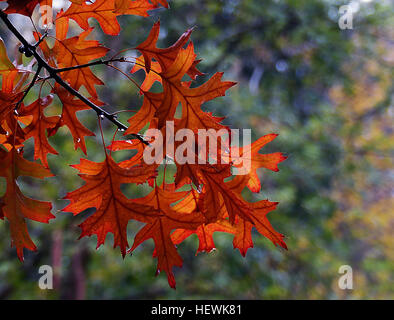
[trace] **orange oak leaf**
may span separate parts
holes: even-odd
[[[0,176],[6,178],[6,193],[0,199],[0,217],[6,217],[9,222],[11,231],[12,245],[16,247],[18,257],[22,262],[23,258],[23,248],[33,251],[37,250],[28,233],[26,219],[28,219],[44,223],[48,223],[50,219],[56,218],[51,213],[52,203],[34,200],[24,196],[18,186],[17,181],[18,177],[23,176],[28,176],[42,179],[48,177],[52,176],[49,170],[38,164],[24,159],[23,156],[13,148],[9,153],[0,148]]]
[[[114,8],[113,12],[121,14],[127,13],[126,12],[128,9],[131,1],[129,0],[115,0],[114,7]]]
[[[202,111],[201,105],[205,102],[225,95],[226,90],[236,84],[233,82],[221,82],[222,73],[217,73],[208,81],[199,87],[191,88],[181,81],[186,71],[192,66],[196,56],[194,53],[194,47],[191,42],[187,48],[180,51],[175,61],[167,71],[162,73],[164,93],[168,98],[164,100],[156,113],[159,120],[159,126],[164,120],[164,116],[167,119],[172,119],[178,103],[182,103],[182,117],[177,127],[180,128],[188,128],[193,130],[210,128],[218,130],[225,128],[216,121],[219,118],[214,118],[208,113]]]
[[[233,247],[239,249],[241,255],[245,257],[248,249],[253,248],[252,233],[253,224],[250,222],[242,218],[239,218],[237,223],[235,227],[236,228],[234,233],[235,235],[233,241]]]
[[[191,30],[184,33],[176,43],[170,47],[165,49],[160,49],[156,47],[160,26],[159,21],[153,27],[147,40],[136,48],[144,55],[136,59],[136,63],[131,72],[133,73],[141,69],[145,69],[149,70],[145,80],[141,87],[141,93],[145,95],[143,104],[138,113],[129,119],[130,126],[126,132],[128,134],[141,130],[145,125],[155,117],[159,118],[159,129],[163,128],[166,120],[172,120],[177,106],[179,102],[183,102],[183,122],[179,122],[179,126],[186,126],[190,125],[192,129],[213,127],[217,129],[225,127],[219,124],[222,119],[214,117],[209,113],[205,113],[200,109],[201,104],[218,96],[224,95],[226,90],[235,83],[229,82],[220,82],[222,74],[218,73],[209,81],[204,85],[198,88],[190,88],[190,84],[185,83],[181,81],[186,72],[193,80],[198,75],[203,75],[195,67],[199,61],[195,59],[194,48],[191,43],[186,50],[182,48],[190,38]],[[163,93],[151,93],[147,92],[155,81],[163,82]],[[152,62],[151,59],[158,60]]]
[[[132,3],[136,1],[134,0],[115,0],[114,8],[114,12],[116,13],[123,14],[131,14],[144,16],[148,16],[149,15],[142,10],[143,7],[141,6],[139,11],[141,12],[137,13],[128,13],[130,9],[134,9],[135,10],[137,8],[136,3]],[[154,5],[151,7],[147,7],[151,9],[146,9],[149,10],[153,9],[159,6],[159,3],[154,4],[156,3],[153,1],[150,2]],[[139,1],[141,2],[140,6],[141,5],[147,6],[147,1]],[[164,0],[160,0],[164,2],[166,1]]]
[[[225,179],[231,176],[230,165],[195,165],[187,165],[192,175],[196,177],[199,186],[202,185],[200,189],[203,194],[202,203],[199,207],[206,219],[207,223],[214,223],[228,216],[230,224],[236,225],[240,218],[251,223],[257,229],[259,233],[271,240],[275,244],[287,249],[283,235],[274,230],[266,216],[270,212],[276,208],[277,203],[264,200],[254,203],[246,202],[241,196],[239,191],[243,189],[243,185],[238,185],[237,179],[228,183],[224,183]],[[246,252],[245,249],[240,249],[241,253]],[[243,238],[250,236],[246,233]],[[234,242],[238,243],[238,239]]]
[[[89,63],[93,60],[100,58],[106,55],[109,49],[103,47],[97,40],[86,40],[86,37],[90,34],[93,29],[92,28],[83,32],[78,36],[66,39],[64,39],[57,37],[53,51],[57,59],[58,65],[61,68],[70,67]],[[90,68],[86,67],[62,72],[60,74],[62,78],[68,81],[75,90],[79,90],[81,86],[84,86],[92,97],[96,98],[98,96],[94,85],[102,85],[104,84],[98,77],[94,75]]]
[[[7,125],[0,127],[0,142],[5,149],[9,151],[13,148],[19,149],[24,147],[25,137],[23,130],[18,122],[24,123],[26,126],[30,121],[29,117],[19,117],[13,116],[15,117],[11,117],[13,124],[11,127],[14,129],[9,129]],[[16,128],[16,132],[12,131]],[[2,129],[6,127],[6,130]],[[6,132],[3,134],[4,130]]]
[[[153,94],[157,98],[153,100],[159,101],[159,96],[162,100],[160,105],[156,105],[155,117],[157,117],[159,129],[163,128],[166,121],[174,119],[176,108],[180,102],[182,105],[182,117],[178,127],[185,127],[194,130],[201,128],[211,128],[219,130],[225,127],[217,122],[217,118],[212,117],[209,113],[202,111],[201,106],[204,102],[211,100],[217,97],[225,95],[226,90],[236,83],[230,82],[221,82],[222,73],[215,74],[209,81],[197,88],[191,88],[182,81],[182,78],[193,65],[196,57],[193,44],[190,43],[187,48],[178,50],[178,54],[172,64],[164,71],[160,73],[163,83],[163,94]],[[146,104],[141,107],[147,109]],[[148,57],[144,56],[145,62]],[[130,119],[131,124],[133,119]]]
[[[182,214],[173,210],[170,205],[184,197],[188,192],[172,192],[156,187],[150,194],[143,198],[135,199],[134,202],[141,204],[147,204],[157,210],[157,214],[153,222],[147,224],[139,231],[135,237],[133,245],[130,251],[134,251],[141,243],[151,238],[155,241],[155,251],[154,256],[158,258],[157,271],[156,275],[161,271],[165,271],[167,275],[169,285],[175,289],[176,283],[172,270],[174,266],[181,267],[183,262],[177,251],[175,246],[171,239],[171,231],[175,229],[195,229],[204,222],[204,218],[200,213],[188,214]]]
[[[151,62],[151,68],[149,73],[146,73],[145,68],[145,63],[143,55],[139,56],[141,57],[136,58],[135,64],[130,73],[134,73],[140,70],[144,70],[146,75],[144,81],[140,87],[140,93],[142,94],[150,90],[152,86],[156,81],[161,83],[161,79],[160,74],[162,70],[160,64],[156,61]]]
[[[124,135],[140,132],[144,128],[147,123],[152,121],[155,116],[157,110],[160,106],[163,100],[164,94],[162,93],[158,93],[144,92],[144,98],[143,103],[141,107],[137,113],[131,117],[128,121],[130,125],[129,126]]]
[[[287,245],[283,240],[284,236],[273,229],[267,218],[267,214],[275,209],[278,203],[265,200],[250,204],[251,208],[250,213],[252,219],[247,219],[247,217],[239,215],[235,219],[235,233],[233,241],[233,247],[239,250],[242,256],[245,256],[249,248],[253,248],[252,233],[253,227],[256,227],[260,234],[265,236],[275,244],[287,249]],[[247,175],[237,175],[233,180],[226,182],[226,186],[232,191],[237,194],[240,194],[247,184],[249,179]]]
[[[64,198],[71,201],[69,205],[62,210],[66,212],[71,212],[76,215],[89,208],[97,208],[96,212],[84,221],[80,226],[82,230],[80,238],[86,236],[97,235],[97,248],[105,242],[106,235],[110,232],[114,234],[114,247],[119,247],[123,256],[125,256],[128,246],[127,235],[127,225],[130,219],[137,220],[143,222],[151,222],[155,214],[155,210],[146,204],[139,204],[131,200],[126,198],[120,189],[121,184],[126,183],[143,183],[149,178],[156,175],[155,167],[139,166],[127,169],[122,168],[107,154],[105,160],[99,164],[82,158],[80,164],[71,166],[81,171],[79,176],[87,183],[80,188],[67,194]]]
[[[35,8],[39,3],[41,7],[42,6],[47,6],[52,7],[52,0],[0,0],[3,1],[7,1],[8,5],[7,9],[4,11],[8,14],[16,13],[21,14],[27,16],[31,16]]]
[[[247,187],[253,192],[260,192],[261,188],[261,183],[256,170],[259,168],[266,168],[275,172],[279,171],[278,166],[279,163],[287,159],[287,157],[280,152],[269,154],[260,154],[258,151],[268,143],[274,140],[279,134],[269,134],[260,138],[251,144],[250,149],[246,148],[242,148],[232,147],[231,150],[232,154],[237,156],[232,156],[232,158],[228,155],[224,155],[225,159],[227,157],[231,158],[234,166],[239,168],[242,167],[242,157],[244,157],[251,160],[251,167],[249,171],[246,171],[246,169],[239,169],[239,175],[246,175],[250,178],[247,182]]]
[[[83,1],[82,5],[73,3],[66,12],[61,12],[57,17],[56,21],[73,19],[82,29],[86,30],[90,29],[88,22],[89,18],[95,18],[99,23],[102,29],[106,34],[113,35],[118,35],[120,31],[120,26],[116,17],[122,14],[143,16],[145,17],[149,16],[148,11],[157,7],[148,2],[148,0],[121,1],[109,0],[96,0],[95,2],[89,4]]]
[[[277,203],[271,202],[265,200],[255,203],[247,203],[236,194],[247,184],[239,183],[238,179],[234,179],[224,185],[225,193],[229,195],[227,199],[224,194],[217,194],[211,198],[213,191],[198,193],[193,189],[188,196],[173,207],[177,212],[181,212],[185,214],[196,211],[202,213],[204,204],[214,205],[212,201],[217,202],[216,208],[222,215],[218,221],[202,225],[195,230],[186,230],[178,229],[171,235],[175,245],[178,244],[191,235],[196,234],[199,239],[199,248],[197,253],[203,251],[209,252],[215,248],[213,237],[213,232],[225,232],[234,234],[233,247],[239,250],[244,257],[248,249],[253,247],[252,234],[252,228],[255,227],[263,235],[269,239],[275,244],[287,249],[287,247],[283,239],[283,235],[275,231],[266,217],[268,213],[275,209]],[[226,219],[229,212],[235,216],[233,224]],[[234,198],[235,211],[228,211],[232,209],[233,204],[229,204],[231,198]],[[245,176],[239,176],[241,180],[245,180]]]
[[[2,77],[2,92],[5,93],[9,93],[13,92],[14,86],[14,81],[17,75],[18,75],[18,71],[16,67],[14,65],[9,59],[7,54],[5,45],[1,37],[0,38],[0,74]]]
[[[223,219],[218,222],[200,225],[195,231],[193,230],[178,229],[171,234],[171,238],[174,244],[176,245],[182,242],[191,235],[196,234],[199,240],[199,246],[196,253],[197,254],[201,252],[210,252],[216,249],[214,242],[213,235],[216,231],[217,232],[235,233],[235,229],[227,220]]]
[[[147,73],[150,73],[152,64],[152,59],[156,60],[160,66],[163,71],[167,70],[174,62],[178,55],[178,54],[182,47],[184,47],[190,38],[193,29],[188,30],[171,46],[167,48],[157,48],[157,41],[159,37],[160,29],[160,20],[154,24],[146,40],[135,48],[142,53],[144,60],[145,69]],[[198,75],[203,75],[196,67],[196,66],[201,60],[193,60],[192,64],[187,71],[187,73],[193,81]],[[142,60],[138,61],[141,62]]]
[[[245,219],[243,214],[239,216],[245,220],[250,220],[259,233],[267,238],[272,241],[275,246],[279,245],[279,246],[287,250],[287,246],[284,240],[285,236],[274,229],[267,218],[267,214],[272,211],[276,209],[278,202],[273,202],[266,200],[261,200],[261,201],[249,204],[251,209],[247,217],[250,219]]]
[[[19,121],[26,125],[29,123],[26,118],[21,117],[17,117],[15,111],[15,107],[18,102],[22,97],[23,93],[8,93],[0,90],[0,142],[8,151],[14,147],[20,148],[25,139],[25,135],[23,131],[18,122]]]
[[[247,252],[249,248],[253,248],[252,233],[253,224],[249,221],[241,217],[237,216],[235,220],[235,226],[234,224],[235,229],[233,243],[233,248],[240,250],[241,255],[245,257]],[[249,177],[246,175],[237,175],[230,181],[226,182],[226,186],[231,190],[237,194],[241,194],[243,190],[244,190],[248,183]]]
[[[48,164],[47,157],[48,153],[57,155],[58,153],[49,143],[46,134],[47,130],[55,127],[59,119],[60,118],[56,116],[46,117],[44,113],[44,109],[52,103],[53,99],[53,95],[50,95],[44,98],[40,98],[28,106],[24,106],[21,110],[19,114],[22,116],[32,116],[32,120],[30,124],[25,128],[23,130],[25,134],[25,139],[34,138],[34,159],[40,159],[43,165],[48,169]]]
[[[62,104],[62,113],[60,118],[56,125],[50,133],[50,136],[54,135],[59,127],[66,125],[69,129],[73,137],[74,141],[75,149],[79,148],[86,154],[87,152],[85,142],[85,136],[93,136],[95,135],[78,120],[76,112],[90,109],[85,103],[76,98],[63,88],[59,86],[55,86],[55,92],[59,98]]]
[[[19,148],[24,140],[24,134],[16,119],[16,112],[15,110],[24,93],[19,91],[19,85],[14,86],[14,83],[18,82],[22,83],[27,78],[28,73],[15,67],[13,63],[9,60],[3,40],[0,38],[0,76],[2,76],[2,88],[0,92],[0,143],[2,143],[5,148],[9,150],[15,143]],[[19,118],[18,120],[26,124],[24,118]]]
[[[4,91],[0,91],[0,124],[5,120],[9,119],[9,116],[13,114],[16,104],[20,99],[23,95],[20,93],[8,93]]]
[[[130,159],[119,162],[118,165],[123,168],[129,168],[139,164],[143,164],[142,159],[144,150],[146,146],[146,145],[139,140],[137,139],[131,139],[133,140],[117,141],[113,141],[110,146],[106,147],[112,151],[127,150],[133,150],[138,151],[130,157]]]
[[[235,82],[225,81],[221,81],[223,73],[215,73],[210,79],[199,87],[195,88],[185,88],[183,85],[184,98],[182,112],[182,116],[180,120],[177,124],[177,128],[189,128],[195,131],[199,129],[212,129],[216,130],[227,129],[227,127],[219,123],[225,118],[221,117],[216,117],[211,114],[213,113],[205,112],[201,109],[201,105],[207,101],[212,100],[220,96],[224,96],[227,90],[236,84]]]
[[[142,55],[136,58],[135,64],[133,69],[129,72],[134,73],[140,70],[142,70],[145,72],[146,76],[141,86],[141,95],[144,91],[148,91],[156,81],[161,83],[162,81],[160,74],[162,70],[160,63],[156,61],[152,61],[151,64],[150,71],[146,73],[144,56]],[[192,68],[188,70],[188,75],[194,80],[198,76],[205,75],[197,69],[196,70],[196,65],[202,60],[194,60]]]

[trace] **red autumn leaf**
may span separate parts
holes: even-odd
[[[14,147],[19,148],[23,147],[23,143],[25,140],[25,134],[18,122],[18,121],[26,125],[30,124],[31,121],[30,116],[26,117],[18,116],[15,111],[15,107],[24,94],[20,92],[16,93],[4,91],[0,91],[0,143],[6,148],[4,149],[10,150]]]
[[[145,63],[144,58],[142,55],[136,59],[133,69],[129,72],[134,73],[140,70],[144,70],[146,75],[145,79],[141,86],[140,87],[141,91],[139,92],[142,94],[150,90],[152,86],[156,81],[161,83],[162,82],[160,74],[162,70],[160,64],[156,61],[151,62],[151,68],[149,73],[146,73],[145,68]]]
[[[149,16],[148,11],[156,8],[146,0],[123,1],[107,0],[97,0],[93,3],[89,4],[84,1],[81,5],[73,3],[66,12],[62,12],[57,16],[56,23],[60,22],[65,23],[64,20],[72,19],[77,22],[80,27],[85,30],[89,30],[90,28],[88,22],[89,18],[95,18],[99,23],[102,29],[106,34],[113,35],[118,35],[120,31],[120,27],[116,17],[122,14],[144,16],[144,17]]]
[[[171,204],[185,197],[188,192],[171,192],[157,187],[147,196],[133,201],[140,204],[146,204],[154,208],[157,212],[153,222],[149,223],[140,230],[135,237],[134,243],[130,251],[134,250],[143,242],[151,238],[155,241],[155,255],[158,259],[157,274],[161,271],[167,272],[168,281],[171,287],[175,288],[176,282],[172,270],[174,266],[182,267],[182,261],[172,240],[170,235],[172,230],[181,228],[184,229],[195,229],[205,221],[203,217],[200,213],[184,214],[178,213],[171,208]]]
[[[78,99],[75,99],[73,95],[72,95],[63,88],[58,86],[55,88],[55,92],[59,98],[62,104],[62,113],[56,125],[50,133],[50,135],[54,135],[59,127],[66,125],[69,129],[73,137],[74,141],[75,149],[79,148],[86,154],[87,152],[85,142],[85,136],[95,136],[92,132],[84,126],[82,124],[78,119],[76,113],[76,112],[90,109],[87,105]]]
[[[216,222],[205,224],[200,225],[196,230],[178,229],[174,231],[171,235],[172,240],[175,245],[179,244],[191,235],[196,234],[199,240],[199,246],[196,253],[197,254],[200,252],[210,252],[216,248],[213,238],[213,233],[218,232],[235,233],[235,229],[233,225],[231,225],[227,219],[223,218]],[[180,213],[187,214],[191,212],[202,212],[200,207],[203,202],[203,195],[192,189],[188,196],[174,206],[172,209]]]
[[[129,7],[131,1],[129,0],[115,0],[114,5],[114,7],[113,12],[121,14],[125,14],[127,11]]]
[[[249,177],[247,184],[248,188],[253,192],[260,192],[261,188],[261,183],[256,170],[259,168],[266,168],[273,171],[279,171],[278,166],[279,163],[287,159],[288,158],[279,152],[270,154],[260,154],[259,150],[278,136],[277,134],[269,134],[260,138],[250,145],[250,153],[248,149],[242,148],[232,147],[232,152],[238,156],[236,156],[231,158],[228,154],[227,156],[232,159],[234,167],[242,167],[242,157],[246,158],[251,159],[251,167],[250,172],[239,172],[239,174],[243,174]]]
[[[86,40],[86,37],[90,34],[93,29],[89,29],[83,32],[78,36],[66,39],[58,37],[54,47],[53,52],[56,57],[59,67],[63,68],[86,64],[93,60],[105,56],[108,51],[108,49],[100,45],[99,41],[91,40]],[[59,74],[66,80],[68,80],[70,84],[75,90],[79,90],[81,86],[84,86],[92,97],[97,97],[97,93],[94,85],[105,85],[98,77],[94,75],[90,68],[86,67],[62,72]]]
[[[203,194],[202,202],[199,206],[199,210],[203,213],[208,223],[213,223],[228,216],[231,224],[236,225],[240,218],[251,223],[257,229],[259,233],[271,240],[275,244],[287,249],[286,243],[283,240],[284,236],[273,229],[266,216],[268,213],[276,208],[277,203],[264,200],[254,203],[249,203],[244,200],[240,194],[243,188],[243,185],[238,185],[237,180],[224,183],[225,179],[231,176],[230,169],[228,165],[219,165],[215,166],[209,165],[188,165],[190,172],[198,181],[198,185],[202,184],[203,187],[201,191]],[[241,253],[246,252],[240,249]]]
[[[138,133],[140,130],[144,128],[147,123],[152,121],[155,116],[157,110],[160,106],[163,100],[163,93],[158,93],[144,92],[144,97],[143,104],[137,113],[128,120],[130,125],[125,133],[125,135],[134,133]]]
[[[114,233],[114,248],[119,246],[123,257],[128,247],[127,234],[127,223],[132,219],[144,222],[152,221],[152,216],[154,216],[154,210],[145,204],[138,204],[126,198],[121,191],[120,187],[122,183],[142,183],[155,174],[155,167],[140,166],[127,169],[119,167],[110,156],[106,155],[106,159],[100,163],[96,163],[88,160],[82,159],[79,165],[72,165],[81,172],[80,177],[87,183],[80,188],[67,194],[65,198],[72,202],[62,211],[71,212],[76,215],[89,208],[97,208],[96,212],[84,221],[80,226],[82,230],[80,238],[86,236],[97,235],[97,247],[104,244],[106,236],[109,232]]]
[[[192,29],[183,34],[175,44],[165,49],[156,48],[156,43],[158,38],[160,27],[159,21],[153,27],[147,40],[136,48],[144,55],[137,59],[134,67],[132,73],[144,68],[148,71],[147,76],[141,88],[141,92],[145,95],[143,104],[139,111],[136,115],[129,119],[130,126],[126,133],[127,134],[141,130],[146,122],[151,120],[153,117],[157,117],[159,121],[159,128],[163,128],[165,120],[172,120],[178,103],[181,102],[183,106],[183,114],[182,121],[179,125],[193,129],[202,128],[213,128],[217,129],[225,127],[218,123],[218,118],[212,117],[212,115],[201,110],[201,104],[216,97],[224,95],[226,90],[235,84],[231,82],[220,82],[222,74],[218,73],[202,86],[198,88],[191,88],[185,83],[181,81],[186,72],[193,79],[202,74],[195,67],[199,60],[195,60],[194,48],[191,43],[187,49],[182,49],[189,39]],[[156,80],[163,83],[163,93],[150,93],[146,92]],[[158,60],[152,62],[151,59]]]
[[[13,115],[16,103],[19,101],[22,96],[21,93],[9,93],[2,91],[0,91],[0,124],[4,121],[8,119],[10,115]]]
[[[159,37],[160,29],[160,20],[154,24],[154,25],[146,40],[135,48],[141,52],[144,58],[146,72],[148,73],[151,71],[152,59],[156,60],[160,65],[163,71],[167,70],[173,63],[177,57],[179,52],[181,48],[185,46],[189,39],[193,30],[191,29],[187,30],[178,40],[175,44],[167,48],[157,48],[157,41]],[[196,68],[196,64],[198,64],[199,60],[194,61],[187,71],[188,75],[194,80],[198,75],[202,75],[202,73]]]
[[[7,9],[4,11],[9,14],[14,13],[16,13],[21,14],[29,17],[31,16],[35,8],[39,3],[41,7],[42,6],[47,6],[52,7],[52,0],[0,0],[1,1],[7,1],[8,5]]]
[[[49,96],[39,99],[28,106],[25,106],[20,112],[20,116],[32,116],[32,120],[30,124],[25,128],[23,130],[25,134],[25,139],[34,138],[34,159],[40,159],[43,165],[48,168],[47,156],[49,153],[57,155],[59,153],[49,144],[48,139],[46,135],[47,130],[55,127],[59,119],[58,116],[46,117],[44,113],[44,109],[49,106],[52,102],[53,96],[49,95]]]
[[[36,247],[30,237],[27,228],[26,219],[28,219],[44,223],[48,223],[50,219],[56,218],[50,212],[52,207],[51,203],[34,200],[24,196],[18,186],[17,181],[18,177],[23,176],[28,176],[42,179],[53,175],[49,171],[39,164],[28,161],[19,153],[14,148],[9,152],[5,152],[0,147],[0,176],[6,178],[6,193],[0,199],[1,218],[6,217],[9,222],[11,233],[12,245],[16,247],[18,258],[23,261],[23,248],[35,251]]]
[[[223,219],[222,220],[214,223],[204,224],[200,225],[195,231],[193,230],[178,229],[171,234],[171,238],[174,244],[176,245],[182,242],[191,235],[196,234],[199,240],[199,246],[196,254],[200,252],[210,252],[216,249],[213,238],[213,233],[218,232],[235,233],[234,227],[227,220]]]
[[[228,81],[223,82],[221,79],[224,73],[216,73],[205,83],[199,87],[190,89],[183,87],[184,96],[182,117],[181,118],[177,125],[178,128],[189,128],[193,130],[202,129],[213,129],[215,130],[228,129],[220,123],[224,118],[212,116],[213,113],[205,112],[201,109],[201,105],[205,102],[224,95],[227,90],[236,84],[236,83]]]
[[[153,99],[148,97],[149,101],[153,100],[158,101],[162,99],[161,103],[153,105],[156,107],[155,115],[158,119],[159,129],[163,127],[168,120],[173,120],[176,109],[180,102],[182,105],[182,116],[181,120],[178,124],[178,128],[188,128],[193,130],[210,128],[218,130],[226,128],[217,122],[217,118],[213,117],[208,113],[202,111],[201,106],[204,102],[211,100],[217,97],[225,95],[226,90],[236,83],[230,82],[221,82],[222,73],[217,73],[209,80],[204,84],[196,88],[191,88],[182,81],[183,76],[192,68],[196,57],[192,42],[186,49],[182,49],[178,44],[174,44],[172,51],[165,51],[169,55],[173,53],[178,52],[175,60],[171,61],[171,65],[167,67],[168,57],[159,51],[154,54],[154,58],[161,62],[161,67],[164,71],[159,73],[163,83],[163,94],[153,94],[157,99]],[[149,114],[153,113],[152,104],[149,103],[142,106],[142,110],[150,110]],[[177,43],[183,44],[188,40],[188,34],[183,41],[181,37]],[[145,62],[149,58],[146,53],[144,55]],[[141,115],[149,112],[141,111]],[[131,133],[129,129],[126,133]],[[129,120],[132,122],[133,118]]]
[[[118,141],[113,141],[113,142],[109,147],[108,145],[108,149],[112,151],[127,150],[133,150],[138,151],[130,157],[130,159],[125,160],[118,163],[119,166],[123,168],[129,168],[139,164],[143,164],[142,158],[146,145],[139,140],[137,139],[132,139],[134,140]]]
[[[210,190],[205,190],[201,193],[193,191],[183,200],[174,206],[174,210],[185,213],[194,211],[203,212],[206,218],[214,221],[205,225],[201,225],[196,231],[184,230],[178,230],[173,233],[172,238],[175,244],[180,243],[192,234],[197,234],[200,244],[197,252],[206,251],[208,252],[215,247],[212,236],[214,232],[218,231],[230,233],[234,234],[233,246],[238,249],[244,257],[248,249],[253,247],[253,242],[251,233],[254,226],[259,233],[270,239],[273,243],[287,249],[287,247],[283,240],[283,235],[275,231],[272,227],[266,216],[270,212],[276,208],[277,203],[264,200],[254,203],[247,203],[238,195],[244,188],[246,183],[241,180],[247,180],[246,176],[239,176],[234,179],[222,185],[221,190],[215,190],[215,186],[220,184],[212,183],[212,179],[208,178],[206,184]],[[232,224],[226,219],[227,215],[231,215],[234,220]],[[211,216],[207,213],[207,209],[213,208]],[[224,178],[227,174],[221,174]],[[209,176],[209,172],[205,175]]]
[[[130,5],[133,1],[134,0],[115,0],[115,8],[114,12],[122,14],[127,14],[127,10],[129,9]],[[150,0],[150,2],[155,6],[152,8],[158,7],[160,4],[165,7],[168,8],[168,4],[166,0]]]
[[[252,224],[252,226],[256,228],[258,232],[272,241],[274,245],[278,245],[286,249],[288,249],[284,241],[284,236],[275,230],[270,223],[267,217],[268,213],[276,209],[278,202],[271,202],[267,200],[262,200],[257,202],[251,203],[246,202],[234,189],[231,189],[231,185],[226,185],[226,187],[222,187],[220,193],[229,216],[230,222],[239,223],[243,220]],[[244,246],[247,242],[251,248],[253,246],[251,240],[249,240],[250,232],[250,225],[246,224],[238,231],[247,232],[242,236],[243,246],[239,246],[239,240],[235,237],[234,242],[234,246],[240,249],[241,253],[247,253]],[[209,180],[218,186],[217,180],[213,178],[209,178]],[[242,220],[237,220],[238,217]]]
[[[246,253],[249,248],[253,248],[252,233],[253,224],[250,222],[240,217],[236,225],[236,229],[234,233],[235,235],[233,241],[233,247],[239,249],[241,255],[245,257]]]
[[[5,45],[3,41],[0,36],[0,76],[2,76],[2,93],[10,93],[13,91],[13,87],[14,81],[16,78],[18,74],[18,70],[8,58]]]

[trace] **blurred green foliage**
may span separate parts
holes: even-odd
[[[96,239],[82,239],[77,241],[79,230],[77,226],[83,218],[57,212],[57,219],[48,226],[30,222],[29,229],[39,249],[37,253],[26,253],[24,264],[19,263],[9,241],[7,223],[0,223],[0,298],[17,299],[77,298],[104,299],[351,299],[394,298],[392,282],[394,273],[393,240],[393,137],[392,116],[393,19],[389,1],[352,1],[359,4],[359,10],[354,15],[354,30],[341,30],[338,26],[338,7],[348,1],[322,0],[198,0],[173,0],[169,10],[159,9],[147,19],[126,16],[119,19],[123,29],[120,37],[106,37],[99,30],[94,35],[114,51],[134,47],[145,39],[154,21],[160,18],[162,28],[159,42],[163,48],[173,43],[186,29],[195,26],[192,37],[198,56],[203,59],[200,69],[206,73],[205,80],[217,71],[225,71],[225,79],[238,81],[238,85],[224,97],[206,104],[206,109],[219,116],[227,116],[226,122],[234,128],[253,128],[254,138],[273,132],[281,135],[263,151],[283,151],[289,156],[278,173],[260,171],[264,189],[257,195],[245,194],[251,200],[268,199],[281,202],[278,209],[269,216],[275,228],[287,236],[288,252],[281,251],[261,236],[255,235],[254,246],[244,258],[232,249],[232,235],[216,234],[217,251],[196,256],[197,238],[190,238],[179,247],[185,266],[176,270],[177,290],[169,289],[165,275],[154,277],[156,262],[152,257],[153,243],[147,244],[123,260],[119,252],[111,247],[109,238],[106,245],[95,251]],[[66,206],[66,201],[57,200],[83,183],[69,164],[78,163],[83,154],[74,150],[72,140],[66,129],[51,140],[60,156],[49,156],[50,167],[57,176],[41,182],[22,180],[22,188],[28,195],[54,201],[56,211]],[[114,70],[97,67],[96,71],[101,75],[107,86],[100,89],[100,96],[110,110],[137,109],[141,104],[138,89]],[[98,135],[87,139],[88,159],[99,161],[104,157],[94,113],[87,111],[80,114],[80,120]],[[54,291],[41,291],[37,285],[39,265],[55,265],[56,287]],[[338,267],[346,264],[352,266],[354,273],[354,291],[343,291],[338,288]],[[124,190],[129,196],[136,197],[146,193],[146,188]],[[114,128],[105,122],[106,137],[111,140]],[[130,242],[137,229],[137,224],[130,224]],[[121,113],[120,120],[125,122],[131,114]],[[32,146],[26,150],[26,157],[32,157]]]

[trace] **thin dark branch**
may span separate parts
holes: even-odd
[[[70,93],[78,98],[95,111],[101,118],[106,118],[118,127],[121,132],[127,130],[127,126],[118,121],[116,115],[107,112],[96,105],[64,81],[58,74],[62,69],[57,69],[52,67],[40,56],[36,50],[36,47],[27,42],[27,41],[9,20],[7,14],[0,10],[0,19],[4,22],[7,27],[16,37],[22,44],[22,50],[26,56],[33,56],[37,61],[39,69],[44,68],[49,74],[51,79],[53,79]],[[139,140],[146,145],[150,144],[139,134],[129,134]],[[102,60],[93,63],[102,64]],[[35,75],[35,77],[38,77],[38,71]],[[82,66],[75,66],[74,69]],[[33,81],[33,85],[37,79],[37,78]]]
[[[40,45],[43,40],[48,36],[48,31],[45,31],[45,32],[33,46],[36,48]]]
[[[84,68],[93,66],[98,65],[108,65],[109,63],[116,62],[126,62],[125,58],[121,57],[123,58],[110,59],[106,60],[99,60],[95,61],[85,64],[70,67],[55,69],[57,73],[74,70]]]

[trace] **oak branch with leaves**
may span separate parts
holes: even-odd
[[[198,252],[210,252],[214,247],[213,232],[225,232],[234,234],[233,246],[244,256],[249,248],[253,247],[252,236],[253,228],[276,244],[286,249],[283,235],[274,230],[266,215],[277,207],[277,203],[264,200],[252,203],[245,201],[241,194],[246,187],[255,192],[260,192],[261,186],[256,170],[263,167],[278,172],[278,164],[286,158],[282,153],[262,154],[258,151],[278,135],[269,133],[251,144],[251,171],[243,175],[232,175],[237,162],[232,159],[226,163],[182,164],[175,161],[176,173],[171,182],[157,181],[157,171],[162,164],[147,164],[141,155],[153,140],[143,135],[145,128],[161,130],[165,138],[167,121],[174,121],[176,130],[189,129],[196,134],[199,129],[230,130],[222,123],[222,119],[200,109],[203,103],[226,94],[225,92],[236,83],[222,80],[222,73],[217,73],[199,87],[191,85],[201,74],[193,45],[190,41],[192,30],[186,31],[175,44],[167,48],[157,48],[160,23],[155,23],[145,41],[135,48],[142,55],[131,60],[117,55],[107,58],[108,50],[97,41],[86,39],[93,29],[88,22],[88,18],[95,18],[105,34],[116,36],[121,32],[116,16],[127,15],[149,16],[149,11],[161,6],[168,8],[167,0],[97,0],[91,3],[79,0],[73,0],[67,10],[54,13],[55,34],[34,32],[36,43],[30,44],[8,19],[8,14],[19,14],[31,17],[37,6],[51,6],[52,0],[7,0],[8,6],[0,15],[3,25],[20,41],[19,52],[33,58],[29,68],[9,60],[4,42],[0,39],[0,73],[1,77],[0,106],[0,176],[6,179],[6,192],[0,199],[0,218],[9,220],[12,242],[20,260],[23,260],[23,249],[37,250],[27,231],[26,219],[47,223],[56,216],[51,213],[52,203],[30,199],[22,194],[17,181],[21,175],[43,179],[52,176],[46,155],[58,153],[48,141],[48,137],[56,134],[59,128],[66,126],[73,137],[75,149],[79,148],[87,155],[85,137],[95,135],[77,119],[77,111],[92,109],[96,112],[99,126],[104,118],[114,124],[114,130],[123,132],[129,139],[118,140],[103,148],[105,159],[100,164],[83,158],[74,166],[85,183],[82,187],[67,194],[65,198],[71,202],[62,210],[77,215],[89,208],[97,208],[81,225],[81,237],[97,235],[97,247],[103,244],[108,233],[114,233],[114,247],[119,247],[123,256],[133,251],[144,241],[152,238],[155,245],[154,256],[158,259],[157,270],[166,272],[170,286],[175,289],[174,266],[182,267],[182,260],[175,246],[194,233],[200,238]],[[90,70],[93,65],[105,65],[121,72],[139,88],[143,103],[139,111],[128,120],[128,127],[117,120],[116,114],[105,111],[96,91],[96,86],[106,85]],[[152,191],[147,196],[139,199],[128,199],[121,191],[121,184],[139,184],[148,183]],[[45,85],[51,87],[51,94],[42,97],[41,92],[34,103],[25,106],[24,99],[34,86],[41,88]],[[131,247],[128,242],[127,225],[131,219],[145,224],[137,234]],[[48,117],[43,111],[52,104],[55,94],[62,103],[62,114]],[[42,163],[28,161],[23,155],[24,142],[30,138],[34,138],[34,159]],[[130,159],[117,163],[111,154],[120,150],[134,150]],[[68,37],[70,20],[75,21],[83,30],[78,36]],[[145,81],[140,85],[132,76],[139,70],[145,71]],[[129,74],[116,67],[115,62],[128,64],[131,69]],[[161,83],[162,91],[158,93],[151,90],[154,82]],[[176,113],[179,103],[183,109],[180,116]],[[89,96],[81,94],[81,87],[85,88]],[[201,154],[196,151],[194,155],[197,161]],[[49,38],[54,39],[54,44],[50,46]],[[182,80],[187,75],[192,81]],[[238,148],[238,154],[242,154],[243,148]]]

